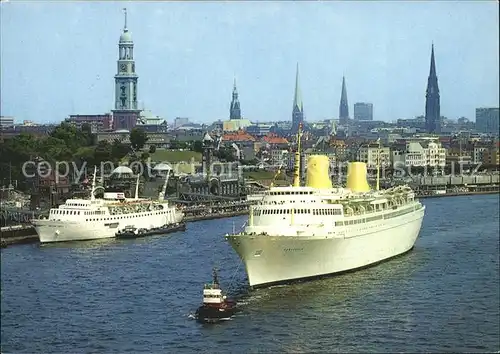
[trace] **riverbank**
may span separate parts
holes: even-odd
[[[485,191],[465,192],[452,192],[440,194],[416,195],[417,199],[428,198],[449,197],[458,196],[482,195],[489,194],[499,194],[500,192],[499,190],[488,190],[490,191]]]

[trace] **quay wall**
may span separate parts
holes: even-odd
[[[478,184],[495,185],[500,184],[499,178],[500,176],[499,174],[493,174],[489,175],[481,175],[459,176],[434,176],[414,177],[413,183],[419,186],[461,186]]]

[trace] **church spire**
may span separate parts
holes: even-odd
[[[233,85],[232,99],[230,107],[230,119],[241,119],[241,114],[240,103],[238,98],[238,94],[236,84],[236,78],[234,78]]]
[[[342,81],[342,85],[341,98],[339,108],[339,119],[341,123],[345,123],[346,121],[349,117],[349,111],[346,86],[345,80],[345,76],[344,75]]]
[[[429,79],[432,80],[432,84],[435,84],[437,88],[437,76],[435,62],[434,46],[432,43],[431,52],[431,57],[430,66]]]
[[[294,97],[293,108],[297,107],[297,109],[301,112],[303,112],[303,105],[302,101],[301,92],[299,84],[299,67],[297,62],[296,71],[295,91]]]
[[[299,82],[299,66],[297,62],[296,71],[295,90],[294,95],[292,115],[292,133],[295,134],[298,130],[299,124],[303,123],[304,119],[303,103],[302,100],[300,87]]]
[[[113,112],[113,125],[114,129],[125,129],[130,130],[135,126],[140,115],[140,109],[138,106],[138,76],[135,69],[134,50],[134,45],[131,34],[128,29],[127,18],[127,9],[123,7],[124,19],[124,25],[122,34],[120,36],[118,47],[117,73],[115,76],[115,106]]]
[[[440,98],[437,74],[435,62],[434,45],[432,44],[431,48],[431,52],[430,67],[426,92],[426,98],[425,119],[426,131],[430,133],[438,133],[440,130]]]

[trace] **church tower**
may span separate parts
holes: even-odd
[[[343,75],[342,85],[341,98],[339,108],[339,123],[342,124],[346,124],[349,118],[349,110],[348,103],[346,86],[345,82],[345,78]]]
[[[137,98],[137,88],[138,76],[135,71],[135,63],[133,53],[134,46],[131,35],[127,27],[127,11],[124,7],[124,28],[119,41],[119,55],[117,63],[117,73],[115,76],[115,107],[113,111],[113,127],[115,130],[120,129],[125,129],[130,130],[135,127],[141,111],[138,107]]]
[[[292,116],[292,126],[291,133],[296,134],[298,130],[299,124],[303,124],[304,120],[304,116],[302,99],[299,84],[299,68],[297,62],[296,72],[296,76],[295,89],[293,105]]]
[[[431,55],[430,72],[428,77],[428,81],[426,93],[425,121],[425,126],[428,133],[440,133],[440,98],[437,75],[436,72],[434,52],[434,47],[432,43]]]
[[[236,119],[241,119],[241,114],[240,103],[238,98],[238,94],[236,86],[236,79],[234,79],[233,90],[232,95],[232,99],[230,107],[230,118],[231,120]]]

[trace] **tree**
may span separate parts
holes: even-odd
[[[92,133],[92,129],[90,125],[91,124],[85,123],[81,125],[81,130],[85,139],[87,143],[86,145],[89,146],[95,145],[96,143],[96,135]]]
[[[112,148],[111,143],[110,145],[108,141],[104,140],[100,141],[95,149],[94,154],[94,162],[97,166],[103,162],[112,160]]]
[[[118,139],[114,139],[112,144],[111,147],[111,155],[114,162],[117,162],[127,155],[129,151],[129,147]]]
[[[151,145],[149,148],[149,152],[150,154],[154,154],[156,151],[156,147],[155,145]]]
[[[63,122],[58,126],[51,132],[50,137],[52,137],[64,141],[65,143],[71,151],[76,152],[77,149],[82,146],[89,146],[89,137],[86,132],[78,129],[74,126],[66,122]]]
[[[229,147],[230,148],[225,148],[221,147],[218,151],[213,154],[218,157],[220,160],[228,162],[232,162],[235,161],[235,157],[233,151],[233,149]]]
[[[199,153],[203,153],[203,142],[198,140],[199,141],[194,141],[193,145],[192,146],[192,151],[199,152]]]
[[[144,146],[148,139],[146,132],[142,129],[136,127],[131,130],[129,139],[133,149],[137,151],[137,150],[141,150]]]

